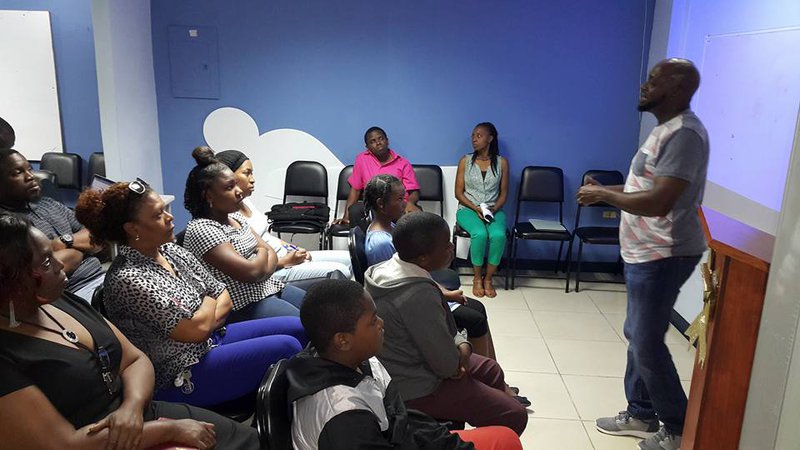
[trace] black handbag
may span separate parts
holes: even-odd
[[[330,214],[330,209],[327,205],[317,202],[294,202],[284,204],[274,205],[266,215],[268,219],[273,226],[288,225],[312,225],[325,226],[328,222]]]

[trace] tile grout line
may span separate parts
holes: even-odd
[[[600,311],[606,321],[615,333],[626,346],[627,348],[628,343],[624,336],[619,333],[613,325],[607,316],[608,312],[603,311],[592,296],[592,295],[587,293],[587,295],[590,299]]]
[[[544,341],[544,336],[533,311],[530,307],[527,296],[526,296],[524,291],[519,291],[525,304],[528,312],[534,323],[536,327],[537,331]],[[551,355],[551,359],[555,366],[555,361]],[[549,354],[549,347],[548,352]],[[546,340],[545,343],[546,346]]]
[[[591,422],[592,418],[584,418],[579,409],[573,393],[565,379],[565,376],[588,378],[605,378],[618,380],[623,378],[618,376],[573,374],[563,373],[556,361],[550,345],[550,339],[543,334],[537,319],[537,313],[560,313],[601,314],[606,324],[613,330],[615,336],[620,340],[574,339],[556,339],[554,340],[585,342],[607,342],[612,343],[621,342],[624,346],[628,344],[612,324],[606,312],[600,308],[590,294],[586,295],[597,310],[596,312],[582,311],[572,311],[556,310],[552,311],[542,310],[533,310],[527,296],[534,292],[528,294],[523,290],[521,295],[527,309],[534,322],[540,338],[545,345],[549,356],[556,370],[556,374],[563,386],[578,419],[550,418],[532,416],[533,420],[556,420],[568,422],[577,422],[581,428],[590,448],[594,450],[598,449],[589,432],[586,423]],[[549,372],[518,370],[509,370],[510,373],[525,373],[553,375]],[[508,310],[520,311],[523,309],[509,309]]]
[[[578,417],[578,421],[589,444],[592,450],[597,450],[594,442],[591,438],[588,431],[584,425],[583,420],[584,419],[578,406],[572,391],[564,378],[564,374],[554,358],[547,339],[542,335],[545,344],[557,370],[559,378],[565,389],[572,405]],[[601,315],[602,311],[594,301],[590,294],[584,294],[594,306]],[[616,331],[605,316],[603,314],[603,318],[616,334]],[[533,319],[536,320],[535,314]]]

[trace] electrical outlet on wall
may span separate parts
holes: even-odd
[[[603,214],[603,218],[606,219],[613,219],[617,218],[618,214],[617,211],[604,211]]]

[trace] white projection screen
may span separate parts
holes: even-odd
[[[701,68],[702,81],[696,104],[697,115],[704,121],[709,133],[711,149],[706,200],[705,204],[752,226],[774,234],[781,206],[800,102],[800,28],[787,28],[735,34],[707,36]]]
[[[24,11],[0,10],[0,93],[0,116],[13,126],[16,133],[16,143],[14,148],[31,160],[39,160],[44,152],[63,152],[63,146],[50,19],[49,11]]]

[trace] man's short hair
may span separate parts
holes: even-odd
[[[364,137],[365,144],[368,144],[368,136],[373,132],[379,132],[385,137],[383,138],[388,138],[386,132],[381,128],[377,126],[372,126],[365,132]]]
[[[327,351],[335,334],[342,332],[354,332],[359,318],[365,311],[362,299],[364,292],[363,286],[356,282],[349,280],[337,280],[327,279],[314,284],[307,292],[300,310],[300,319],[308,337],[317,350],[323,353]]]
[[[431,246],[441,235],[443,231],[449,231],[449,227],[447,223],[441,216],[428,212],[413,212],[404,215],[397,223],[392,233],[392,240],[395,248],[400,258],[405,261],[411,261],[430,252]]]
[[[11,156],[19,153],[18,151],[13,149],[0,147],[0,168],[5,169]]]

